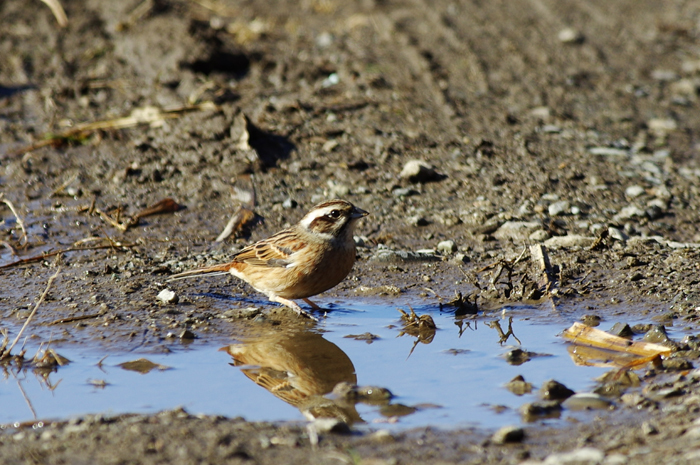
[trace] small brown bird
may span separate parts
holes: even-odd
[[[231,274],[248,283],[271,300],[285,305],[295,310],[300,316],[313,317],[299,307],[293,299],[302,299],[315,309],[320,308],[308,299],[335,286],[343,280],[352,269],[356,256],[353,232],[357,220],[369,214],[344,200],[335,199],[317,205],[302,218],[300,222],[265,239],[246,247],[236,254],[231,262],[188,271],[171,276],[169,281],[204,274]]]

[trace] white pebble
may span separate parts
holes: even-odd
[[[167,304],[173,304],[177,303],[179,299],[175,292],[169,289],[164,289],[157,295],[157,299]]]
[[[626,188],[625,193],[628,198],[635,198],[645,193],[645,189],[642,187],[637,185],[633,185]]]
[[[551,204],[548,208],[549,216],[557,216],[565,214],[569,212],[570,208],[570,201],[563,200]]]
[[[437,249],[439,252],[447,254],[455,252],[457,249],[457,247],[454,241],[450,240],[446,240],[441,242],[437,244]]]

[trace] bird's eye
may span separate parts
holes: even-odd
[[[335,219],[340,217],[340,211],[336,210],[332,210],[328,215],[330,218],[334,218]]]

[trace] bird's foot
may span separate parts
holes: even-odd
[[[321,310],[321,307],[316,304],[307,298],[303,298],[302,300],[312,307],[315,310]]]
[[[301,308],[296,302],[276,296],[270,296],[270,300],[280,303],[294,310],[299,316],[307,318],[313,321],[318,321],[318,319],[306,311]],[[311,307],[320,308],[314,304]],[[307,299],[303,299],[308,302]]]

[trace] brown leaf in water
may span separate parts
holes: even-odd
[[[140,372],[138,373],[146,374],[155,369],[162,371],[170,369],[171,367],[166,366],[154,363],[149,360],[144,358],[141,358],[136,360],[125,362],[117,365],[126,370]]]

